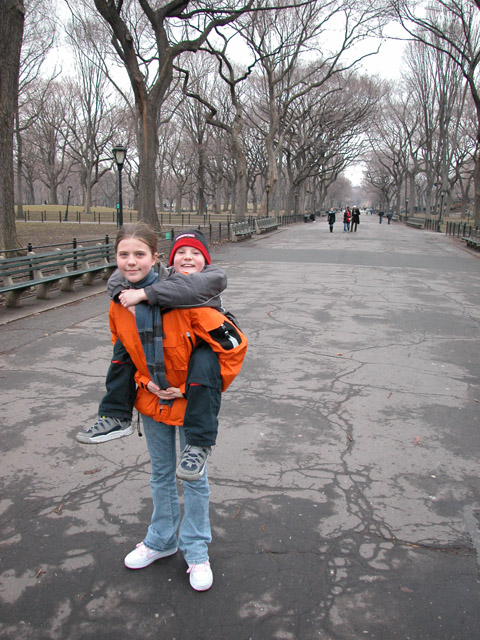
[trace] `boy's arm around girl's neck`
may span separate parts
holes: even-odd
[[[216,265],[207,265],[201,272],[188,275],[176,273],[172,267],[167,268],[162,264],[158,264],[159,278],[156,283],[145,288],[145,293],[150,304],[157,304],[163,307],[174,308],[185,308],[203,306],[207,306],[222,309],[221,294],[227,286],[227,277],[225,271]],[[107,290],[111,299],[118,303],[118,296],[125,287],[125,281],[117,268],[108,281]]]

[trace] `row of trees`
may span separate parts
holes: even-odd
[[[381,6],[350,0],[271,2],[172,2],[85,0],[69,6],[68,38],[76,60],[76,73],[72,81],[41,77],[27,88],[20,83],[17,118],[17,200],[21,203],[25,190],[31,198],[35,182],[42,181],[51,203],[58,199],[58,189],[75,170],[87,210],[93,188],[99,190],[104,173],[111,171],[111,146],[120,139],[129,146],[129,176],[140,217],[157,225],[157,204],[174,197],[177,207],[187,194],[202,212],[209,202],[215,211],[229,202],[239,220],[246,214],[248,197],[265,211],[268,191],[271,205],[301,208],[309,198],[311,206],[320,206],[330,183],[357,157],[359,136],[365,131],[378,96],[375,83],[353,73],[354,64],[365,55],[356,48],[363,39],[379,32]],[[4,245],[14,242],[6,225],[1,225]],[[27,0],[27,27],[29,12],[38,8],[39,0]],[[16,8],[20,14],[21,0],[16,1]],[[52,30],[52,40],[59,38]]]
[[[449,199],[457,187],[467,203],[470,184],[474,179],[477,217],[480,206],[478,142],[480,137],[480,109],[476,94],[478,46],[477,2],[473,0],[440,0],[417,18],[418,2],[386,0],[297,0],[245,1],[78,0],[70,5],[62,56],[76,61],[68,80],[53,71],[47,78],[44,62],[50,48],[60,41],[50,0],[25,0],[26,14],[22,0],[0,0],[0,60],[2,64],[0,137],[5,151],[0,171],[0,229],[3,247],[15,246],[13,182],[14,134],[15,143],[17,204],[35,199],[35,186],[40,184],[52,204],[73,180],[88,212],[93,196],[98,204],[110,204],[115,192],[110,148],[119,141],[129,146],[127,172],[134,208],[152,225],[158,224],[156,210],[169,200],[178,209],[185,198],[201,212],[231,207],[239,220],[246,214],[248,201],[264,213],[269,207],[300,211],[330,203],[342,184],[342,171],[361,158],[367,162],[367,180],[385,205],[406,203],[431,207],[436,194]],[[384,24],[393,18],[399,20],[415,41],[409,52],[409,71],[401,88],[393,88],[358,73],[358,62],[375,51],[361,45],[371,37],[380,35]]]
[[[443,215],[453,203],[460,203],[463,215],[474,208],[476,227],[480,222],[480,97],[478,91],[480,55],[480,23],[479,2],[472,0],[439,0],[424,7],[412,2],[392,2],[393,10],[412,39],[405,54],[405,67],[401,81],[394,86],[385,84],[378,116],[368,138],[370,154],[366,179],[377,192],[377,200],[383,208],[406,208],[409,214],[422,209],[428,215],[433,212]]]

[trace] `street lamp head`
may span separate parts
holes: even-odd
[[[270,183],[269,185],[268,183],[265,187],[266,192],[269,193],[271,189]]]
[[[71,189],[72,191],[72,186],[69,185],[68,188],[68,192],[70,195]]]
[[[119,171],[121,171],[122,168],[125,160],[127,150],[123,145],[118,145],[113,148],[112,152]]]

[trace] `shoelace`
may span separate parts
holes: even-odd
[[[109,426],[107,421],[107,417],[105,416],[100,416],[94,424],[88,431],[91,431],[92,433],[99,432],[102,424],[103,423],[107,422],[107,426]]]
[[[198,466],[202,466],[207,456],[208,455],[193,451],[189,451],[183,456],[182,465],[183,467],[194,468]]]
[[[150,554],[150,553],[154,551],[150,549],[142,542],[135,545],[138,550],[143,557],[148,558]],[[144,547],[142,548],[139,547]]]
[[[187,574],[189,574],[193,571],[197,571],[200,570],[205,573],[208,569],[210,565],[208,561],[204,563],[198,564],[194,564],[190,565],[187,571]]]

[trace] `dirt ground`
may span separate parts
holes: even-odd
[[[16,222],[17,238],[22,247],[26,247],[30,241],[34,247],[37,246],[56,244],[71,243],[75,237],[79,243],[86,240],[103,239],[107,233],[111,239],[115,237],[117,228],[115,224],[94,224],[84,223],[80,224],[76,223],[58,223]]]

